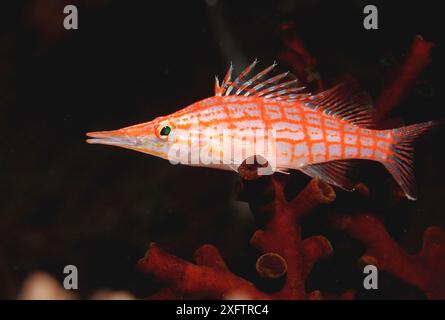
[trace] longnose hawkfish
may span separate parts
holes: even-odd
[[[314,95],[303,92],[304,87],[298,86],[298,80],[291,77],[287,71],[266,79],[266,75],[275,67],[275,63],[252,77],[246,78],[257,63],[256,60],[232,81],[233,66],[231,65],[222,83],[215,77],[215,95],[197,102],[169,115],[156,118],[151,121],[111,131],[89,132],[87,143],[113,145],[146,153],[178,163],[236,171],[243,161],[254,156],[260,156],[273,164],[273,171],[286,172],[290,169],[300,170],[306,174],[347,190],[354,190],[348,174],[353,159],[363,159],[377,161],[384,165],[401,187],[408,199],[416,200],[416,191],[413,170],[413,144],[418,137],[434,126],[436,122],[431,121],[388,130],[374,130],[373,111],[370,100],[366,94],[351,90],[349,84],[340,85]]]

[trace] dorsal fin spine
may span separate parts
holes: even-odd
[[[256,58],[252,63],[237,76],[233,82],[233,83],[230,84],[225,93],[226,96],[230,94],[234,87],[234,85],[238,85],[238,83],[242,81],[245,76],[250,73],[253,68],[255,67],[258,62],[258,61]]]
[[[271,65],[250,79],[243,85],[240,88],[236,93],[237,95],[241,93],[244,90],[255,82],[263,77],[272,70],[275,66],[276,65]],[[248,91],[243,95],[245,96],[249,96],[252,90],[255,90],[253,89]]]
[[[223,80],[220,85],[218,79],[215,79],[215,95],[218,96],[241,95],[246,96],[255,96],[291,102],[299,99],[300,100],[306,99],[310,94],[298,93],[306,88],[303,87],[297,87],[298,79],[282,80],[289,76],[289,72],[284,72],[271,77],[260,82],[258,81],[271,71],[277,64],[275,62],[271,65],[249,79],[248,80],[244,80],[258,63],[257,58],[232,81],[233,64],[231,64]]]

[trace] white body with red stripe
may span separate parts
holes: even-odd
[[[232,66],[221,84],[215,80],[215,96],[200,101],[167,116],[158,117],[152,121],[117,130],[88,133],[88,142],[115,145],[143,152],[184,164],[234,170],[245,160],[254,156],[262,156],[278,171],[296,169],[348,190],[353,189],[353,185],[346,176],[352,159],[363,159],[381,162],[391,173],[403,189],[408,198],[415,199],[415,188],[412,164],[412,145],[416,138],[435,124],[430,122],[389,130],[374,130],[370,128],[373,124],[372,108],[367,95],[350,90],[348,85],[339,86],[315,95],[299,93],[303,88],[295,86],[296,80],[281,82],[289,73],[282,73],[266,80],[260,81],[275,65],[270,66],[248,80],[244,79],[256,64],[256,61],[231,82]]]

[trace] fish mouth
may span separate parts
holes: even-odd
[[[117,146],[124,147],[135,147],[139,144],[135,137],[128,136],[124,134],[119,130],[115,130],[113,131],[106,131],[90,132],[85,134],[92,139],[87,139],[86,142],[90,144],[100,144]]]

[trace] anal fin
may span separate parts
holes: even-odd
[[[299,170],[314,178],[317,178],[328,183],[336,186],[347,191],[355,191],[354,184],[351,182],[350,177],[353,166],[353,162],[350,160],[336,160],[332,161],[315,164],[309,165],[299,168]]]

